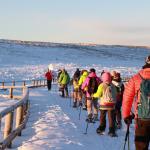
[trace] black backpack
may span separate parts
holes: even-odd
[[[88,92],[90,95],[96,93],[98,88],[98,84],[97,79],[96,77],[89,77],[90,79],[89,78],[88,88]]]

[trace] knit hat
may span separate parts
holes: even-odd
[[[91,67],[90,72],[94,72],[95,73],[96,72],[94,68],[92,68]]]
[[[112,80],[111,75],[109,72],[105,72],[101,75],[103,76],[101,77],[103,82],[106,83],[111,83]]]
[[[116,72],[117,71],[112,71],[111,74],[112,78],[115,79],[119,79],[120,77],[120,73]]]
[[[146,57],[145,62],[146,64],[150,64],[150,55]]]
[[[117,75],[117,72],[113,70],[111,73],[111,76],[114,77]]]

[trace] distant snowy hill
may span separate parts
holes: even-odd
[[[43,77],[43,73],[47,68],[48,64],[51,64],[56,72],[60,68],[65,67],[71,75],[78,66],[81,69],[85,68],[88,69],[92,67],[96,68],[98,74],[104,69],[110,71],[114,69],[122,73],[123,76],[131,75],[137,71],[144,64],[144,60],[147,55],[150,54],[150,49],[143,47],[118,46],[96,45],[72,44],[48,43],[50,42],[34,42],[18,41],[4,40],[0,40],[0,80],[4,80],[9,79],[9,80],[18,79],[30,79],[39,78]]]

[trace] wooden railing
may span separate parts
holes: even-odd
[[[25,128],[29,115],[29,88],[39,87],[41,86],[45,86],[47,85],[46,80],[32,80],[31,83],[26,86],[26,82],[24,80],[22,86],[16,86],[16,83],[18,82],[13,81],[11,86],[5,85],[9,83],[2,82],[2,86],[1,84],[0,89],[10,90],[8,95],[5,95],[1,94],[0,96],[7,98],[14,99],[19,99],[15,104],[9,107],[8,107],[0,112],[0,129],[1,129],[3,125],[3,141],[0,141],[0,150],[2,150],[6,148],[11,148],[12,142],[13,139],[17,136],[21,136],[21,130]],[[14,90],[16,89],[20,89],[21,92],[22,90],[22,96],[18,95],[14,95]]]
[[[35,79],[37,80],[33,80],[19,81],[6,81],[0,82],[1,84],[0,89],[3,89],[7,86],[16,86],[17,85],[22,86],[35,87],[42,86],[46,86],[47,84],[45,79]]]

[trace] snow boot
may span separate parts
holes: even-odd
[[[105,131],[105,130],[103,126],[99,126],[96,130],[97,134],[104,135]]]
[[[75,102],[77,101],[73,102],[73,108],[76,108],[77,106],[77,102]]]
[[[82,102],[79,102],[79,107],[82,107]]]
[[[121,129],[122,125],[121,123],[117,123],[116,127],[117,129]]]
[[[95,121],[99,121],[98,116],[98,114],[94,114],[93,119]]]
[[[85,105],[83,105],[82,109],[85,110],[87,110],[87,106]]]
[[[86,121],[90,123],[94,123],[92,116],[92,114],[89,114],[86,120]]]
[[[109,129],[108,135],[111,137],[117,137],[117,134],[115,133],[115,129],[111,127]]]

